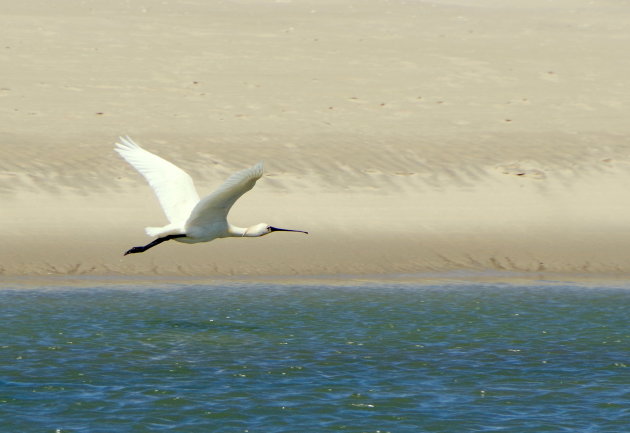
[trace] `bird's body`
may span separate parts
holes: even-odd
[[[262,223],[246,228],[234,226],[227,221],[227,216],[233,204],[246,192],[252,189],[256,182],[263,175],[263,166],[262,162],[232,175],[216,190],[200,200],[191,177],[180,168],[158,156],[143,149],[128,137],[121,137],[114,150],[142,174],[153,189],[170,223],[162,227],[146,227],[146,233],[150,236],[157,236],[156,240],[144,246],[131,248],[125,254],[142,252],[162,242],[172,239],[179,242],[190,243],[207,242],[218,238],[231,237],[256,237],[265,235],[274,231],[292,231],[306,233],[298,230],[279,229]]]

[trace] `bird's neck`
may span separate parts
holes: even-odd
[[[228,231],[229,235],[233,237],[247,237],[256,236],[252,234],[251,235],[250,228],[245,228],[232,225],[230,225]]]

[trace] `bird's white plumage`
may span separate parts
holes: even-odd
[[[263,163],[261,162],[252,167],[238,172],[230,176],[222,185],[209,195],[199,201],[193,209],[185,226],[186,233],[194,234],[197,230],[212,227],[217,227],[227,223],[227,214],[235,202],[245,193],[253,188],[257,180],[261,178],[263,173]]]
[[[199,201],[199,197],[194,186],[192,178],[184,171],[170,162],[154,154],[143,149],[128,137],[120,137],[120,143],[116,143],[116,151],[139,172],[143,175],[154,191],[171,225],[184,225],[192,210]]]
[[[252,189],[256,182],[263,174],[263,163],[261,162],[250,168],[238,172],[229,177],[222,185],[209,195],[200,200],[190,176],[180,168],[158,156],[142,148],[128,137],[121,137],[115,149],[120,155],[143,175],[153,189],[170,223],[163,227],[147,227],[147,235],[156,236],[186,233],[187,237],[175,239],[181,242],[192,243],[208,241],[219,237],[234,236],[241,230],[248,230],[230,226],[227,222],[227,216],[233,204],[246,192]]]

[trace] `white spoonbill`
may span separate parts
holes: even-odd
[[[170,223],[162,227],[146,227],[146,234],[158,238],[146,245],[130,248],[125,254],[141,253],[165,241],[173,239],[179,242],[190,243],[206,242],[225,237],[256,237],[263,236],[275,231],[299,232],[309,234],[305,231],[282,229],[262,223],[246,228],[234,226],[227,221],[227,215],[234,203],[246,192],[252,189],[256,182],[263,175],[263,163],[261,162],[250,168],[238,172],[229,177],[220,187],[200,200],[190,176],[180,168],[160,157],[142,148],[128,137],[120,137],[120,143],[116,143],[115,151],[144,176],[154,191]]]

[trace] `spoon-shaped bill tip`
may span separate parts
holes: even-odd
[[[270,228],[271,232],[278,231],[296,232],[298,232],[308,234],[308,232],[306,231],[297,230],[285,229],[274,227],[271,226]]]

